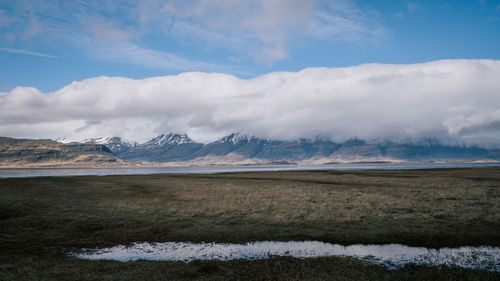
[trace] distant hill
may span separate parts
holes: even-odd
[[[341,143],[337,143],[319,138],[288,141],[265,139],[247,135],[235,133],[221,138],[214,142],[206,144],[196,142],[184,134],[169,134],[160,135],[142,144],[127,141],[118,137],[91,139],[85,142],[95,144],[99,143],[108,146],[112,152],[120,158],[129,161],[164,163],[220,164],[241,164],[279,162],[319,164],[338,162],[417,162],[440,161],[500,161],[500,150],[491,150],[475,147],[447,146],[434,141],[428,140],[413,144],[400,144],[387,142],[381,143],[369,143],[362,140],[352,139]]]
[[[124,163],[121,159],[117,158],[109,148],[101,144],[75,143],[61,143],[46,139],[18,139],[6,137],[0,137],[0,167],[57,167],[61,166],[68,167],[82,167],[105,166],[119,165]]]

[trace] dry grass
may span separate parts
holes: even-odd
[[[34,264],[25,270],[37,272],[45,268],[58,271],[69,274],[70,270],[51,265],[56,261],[69,267],[77,265],[78,270],[89,270],[94,263],[70,260],[60,255],[73,248],[109,246],[140,241],[199,241],[240,242],[260,240],[301,240],[310,239],[344,244],[361,243],[397,243],[434,247],[468,245],[487,245],[500,246],[500,168],[495,168],[401,171],[360,171],[270,172],[203,175],[160,175],[11,179],[0,179],[0,280],[5,271],[19,277],[18,265],[32,259]],[[114,272],[132,270],[162,267],[153,263],[139,263],[145,266],[96,262]],[[309,266],[321,261],[301,262],[289,259],[279,259],[285,267],[299,262],[297,274],[311,274]],[[400,274],[357,264],[355,268],[386,276],[388,280]],[[192,270],[206,265],[206,263],[191,266],[175,263],[166,263],[170,269]],[[270,262],[241,262],[235,263],[240,269],[272,264]],[[440,274],[436,269],[408,269],[408,272],[422,272]],[[345,260],[333,258],[344,271],[354,270],[348,266],[343,268]],[[221,263],[215,263],[217,268],[229,268]],[[192,275],[197,277],[205,276],[203,272]],[[219,272],[214,280],[225,275]],[[317,280],[327,276],[319,274]]]

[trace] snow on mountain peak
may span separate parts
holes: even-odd
[[[105,145],[109,143],[110,137],[106,138],[102,137],[98,137],[96,138],[92,138],[84,140],[84,144],[85,143],[102,144]]]
[[[234,146],[235,145],[243,141],[249,141],[253,138],[254,138],[253,136],[246,134],[234,133],[219,139],[219,140],[215,142],[218,143],[232,142]]]
[[[54,140],[55,141],[61,143],[70,143],[75,141],[77,141],[70,138],[66,137],[61,137]]]
[[[136,142],[129,141],[121,138],[122,137],[96,137],[98,138],[93,138],[87,139],[82,142],[87,143],[89,143],[106,145],[115,144],[121,144],[132,147],[135,146]]]
[[[147,145],[160,145],[173,144],[178,145],[186,143],[193,143],[193,139],[192,141],[186,134],[176,134],[171,133],[167,134],[162,134],[156,137],[145,143]]]

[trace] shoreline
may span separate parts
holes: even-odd
[[[100,165],[74,164],[63,164],[43,163],[39,164],[35,163],[21,164],[6,164],[0,163],[0,169],[89,169],[112,168],[165,168],[188,167],[224,167],[245,166],[249,167],[256,166],[323,166],[346,165],[373,164],[404,165],[448,164],[458,164],[496,164],[500,165],[500,161],[494,160],[448,160],[444,161],[436,160],[430,160],[428,161],[341,161],[320,163],[302,162],[290,162],[284,161],[241,163],[203,163],[181,162],[150,163],[138,162],[126,162],[123,164],[104,164]]]
[[[61,177],[102,176],[127,176],[140,175],[144,176],[153,175],[205,175],[233,173],[286,172],[323,172],[332,171],[355,172],[380,171],[390,172],[395,171],[437,170],[444,169],[475,169],[500,167],[500,163],[482,162],[463,162],[458,163],[407,163],[403,164],[397,163],[365,163],[310,165],[215,165],[204,166],[202,165],[196,166],[132,166],[118,167],[114,166],[108,167],[14,167],[0,167],[0,179],[15,178]]]

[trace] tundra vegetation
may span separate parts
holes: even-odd
[[[79,260],[68,256],[69,252],[85,248],[105,247],[142,241],[155,242],[176,241],[240,243],[263,240],[315,240],[342,244],[399,243],[415,246],[438,247],[476,246],[483,245],[500,246],[500,168],[444,169],[400,171],[308,171],[229,173],[225,174],[56,177],[0,179],[0,280],[7,280],[299,280],[499,280],[499,273],[446,267],[409,266],[398,270],[390,270],[349,258],[332,257],[301,259],[285,257],[274,257],[264,260],[196,261],[191,263],[142,261],[128,262]]]

